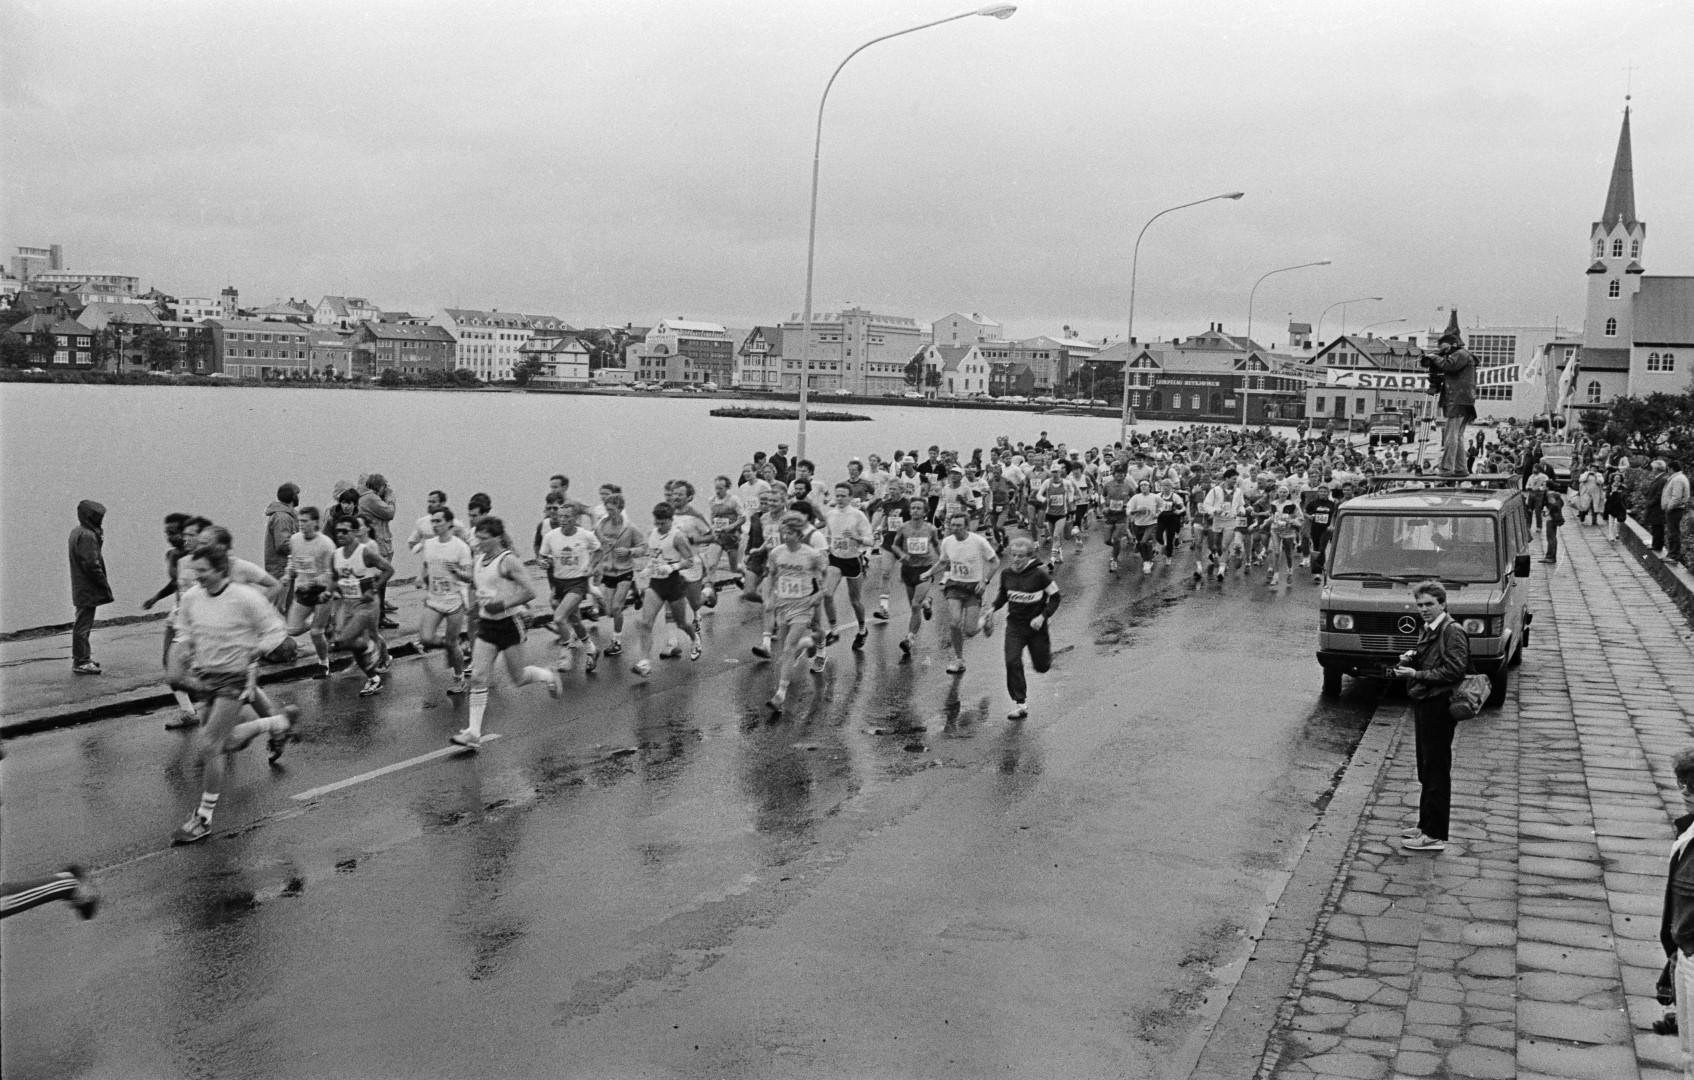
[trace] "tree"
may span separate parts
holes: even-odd
[[[453,379],[456,385],[463,387],[474,387],[480,385],[481,381],[471,369],[465,368],[456,368],[453,373]]]
[[[383,369],[378,378],[378,385],[390,388],[397,387],[403,384],[402,375],[395,369],[391,367]]]
[[[141,360],[148,369],[154,371],[169,371],[175,367],[179,357],[175,345],[170,337],[161,327],[147,326],[138,331],[132,344],[138,352]]]
[[[37,366],[38,355],[35,345],[24,336],[7,331],[0,334],[0,366],[18,369]]]
[[[1614,399],[1599,435],[1602,441],[1623,447],[1630,456],[1647,456],[1665,453],[1686,457],[1694,450],[1694,388],[1682,394],[1655,393],[1643,398],[1627,396]]]
[[[539,377],[544,373],[546,366],[541,357],[532,355],[518,360],[512,367],[512,382],[521,387],[528,386],[533,380]]]
[[[633,339],[633,335],[628,328],[596,328],[580,332],[577,337],[589,351],[589,367],[591,372],[604,368],[625,368],[625,351]]]
[[[923,385],[925,376],[924,351],[919,351],[908,363],[903,370],[904,380],[909,387],[917,388]]]

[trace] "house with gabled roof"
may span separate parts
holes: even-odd
[[[8,332],[19,336],[35,348],[41,365],[50,369],[92,369],[95,365],[94,332],[76,320],[51,312],[38,312],[12,325]]]
[[[350,331],[365,319],[376,320],[382,314],[380,309],[365,298],[336,295],[324,295],[312,310],[311,322],[318,325],[335,327],[343,331]]]
[[[926,345],[919,352],[925,372],[924,389],[939,397],[961,398],[974,395],[987,395],[989,391],[990,365],[978,344],[974,343],[966,345]]]
[[[780,326],[755,326],[746,334],[736,352],[731,385],[738,389],[766,392],[776,391],[781,385],[783,358],[783,332]]]

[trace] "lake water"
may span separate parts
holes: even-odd
[[[710,417],[720,398],[543,394],[55,385],[0,383],[0,632],[71,620],[66,540],[80,499],[91,498],[107,506],[105,555],[117,602],[101,609],[101,618],[139,614],[141,601],[164,584],[162,517],[171,510],[202,514],[233,530],[237,554],[259,561],[265,508],[285,480],[301,485],[303,505],[327,506],[334,482],[378,471],[390,481],[399,502],[396,532],[408,534],[429,489],[442,488],[459,514],[472,492],[485,491],[525,550],[552,473],[567,474],[573,495],[592,504],[603,481],[622,484],[635,521],[644,523],[667,478],[686,478],[707,493],[716,474],[735,476],[755,451],[794,442],[795,422]],[[1111,443],[1119,436],[1116,418],[883,405],[845,407],[872,422],[808,424],[808,452],[827,481],[844,476],[847,459],[876,452],[888,459],[895,448],[987,448],[998,434],[1033,441],[1042,430],[1074,447]],[[1143,422],[1137,430],[1181,425]]]

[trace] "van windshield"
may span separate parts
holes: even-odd
[[[1460,582],[1496,581],[1500,576],[1495,520],[1489,516],[1369,514],[1348,514],[1337,523],[1331,578],[1418,580],[1427,578]]]

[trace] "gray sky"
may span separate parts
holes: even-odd
[[[1164,207],[1235,189],[1248,195],[1168,214],[1146,232],[1138,278],[1136,336],[1189,334],[1216,320],[1241,333],[1254,279],[1277,267],[1329,257],[1335,265],[1271,276],[1256,297],[1255,337],[1282,342],[1287,313],[1312,322],[1331,301],[1372,294],[1386,301],[1350,307],[1347,326],[1403,317],[1420,330],[1456,303],[1466,323],[1580,323],[1588,227],[1601,211],[1627,83],[1632,78],[1637,207],[1649,230],[1644,262],[1652,274],[1694,273],[1694,9],[1684,0],[1548,0],[1246,4],[1220,1],[1030,0],[1008,21],[974,17],[879,44],[852,60],[834,87],[825,121],[815,307],[853,302],[926,322],[954,310],[986,313],[1019,337],[1074,326],[1093,339],[1125,332],[1132,244],[1144,221]],[[966,10],[969,0],[463,3],[0,0],[0,85],[4,93],[0,245],[63,243],[71,269],[125,271],[176,295],[210,295],[233,283],[247,302],[351,292],[387,308],[490,307],[556,314],[582,324],[685,316],[743,326],[786,318],[802,305],[812,124],[819,94],[835,63],[868,38]]]

